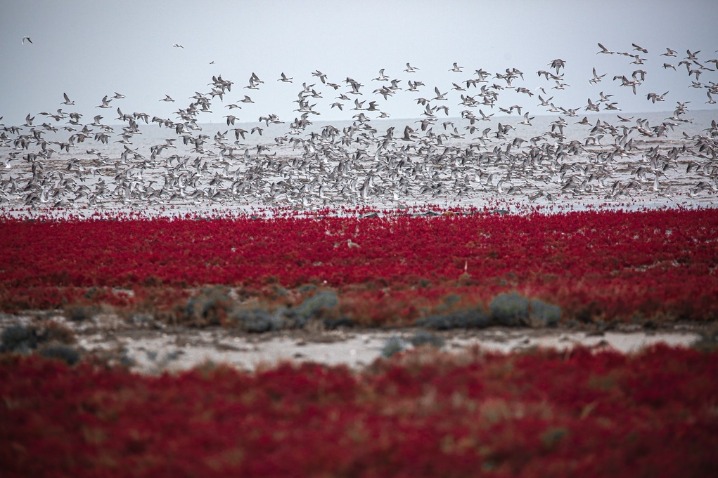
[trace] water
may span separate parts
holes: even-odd
[[[494,116],[488,121],[471,122],[465,118],[443,118],[439,115],[422,129],[425,118],[327,122],[315,121],[301,129],[286,123],[186,124],[182,131],[136,119],[136,128],[127,134],[128,123],[102,126],[98,124],[61,129],[68,124],[51,120],[43,125],[5,129],[0,146],[1,207],[23,214],[39,210],[72,211],[132,210],[157,211],[168,207],[186,211],[242,211],[259,208],[288,207],[310,208],[366,205],[383,208],[418,206],[429,204],[483,207],[490,205],[554,206],[576,208],[602,206],[630,208],[716,206],[718,164],[712,151],[718,131],[710,131],[717,112],[697,109],[677,116],[672,112],[620,115],[603,113],[586,116],[587,123],[579,123],[585,116],[536,116],[526,125],[523,116]],[[630,139],[631,148],[616,154],[610,153]],[[413,129],[411,141],[403,140],[407,126]],[[244,137],[235,135],[235,129],[246,130]]]

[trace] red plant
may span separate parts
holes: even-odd
[[[461,357],[424,350],[377,363],[361,373],[342,367],[285,364],[247,374],[227,367],[197,369],[176,375],[149,377],[86,363],[71,368],[57,361],[7,356],[0,359],[0,464],[4,476],[277,476],[281,475],[384,476],[469,476],[492,472],[504,476],[708,476],[718,465],[718,418],[714,410],[718,399],[718,354],[659,346],[632,356],[581,349],[508,355],[474,353]]]
[[[487,302],[494,294],[511,289],[561,305],[566,316],[580,319],[650,317],[703,320],[718,318],[718,244],[718,210],[679,210],[578,212],[550,215],[447,214],[434,217],[416,217],[394,214],[375,217],[313,215],[309,216],[161,219],[24,220],[0,218],[0,309],[56,307],[81,300],[125,306],[133,303],[132,294],[146,296],[142,289],[156,287],[183,289],[213,284],[250,288],[276,283],[291,288],[309,283],[340,289],[348,302],[382,301],[384,297],[403,296],[402,302],[391,307],[392,317],[410,321],[420,313],[411,296],[431,309],[448,294],[461,294],[466,303]],[[378,324],[391,318],[382,315],[367,320]]]

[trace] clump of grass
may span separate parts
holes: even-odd
[[[0,352],[17,353],[26,355],[35,352],[44,357],[62,360],[72,366],[80,360],[80,353],[69,345],[75,342],[75,337],[73,332],[65,326],[52,322],[41,328],[34,325],[25,326],[21,325],[13,325],[5,329],[0,336]]]
[[[38,332],[35,326],[12,325],[4,330],[0,336],[0,352],[6,352],[28,354],[37,347],[39,341]]]
[[[517,292],[501,293],[494,297],[490,303],[488,313],[481,306],[459,309],[454,308],[460,302],[454,299],[446,301],[437,309],[438,313],[417,320],[415,324],[418,326],[436,330],[447,330],[459,328],[485,328],[493,325],[514,327],[518,326],[549,327],[557,325],[562,315],[562,310],[559,306],[551,304],[539,299],[530,299]]]
[[[303,302],[295,307],[290,309],[286,312],[286,316],[295,322],[294,326],[299,327],[303,327],[310,318],[334,318],[337,313],[339,305],[339,299],[337,293],[332,290],[324,290],[318,292],[304,300]]]
[[[81,356],[79,352],[74,348],[64,344],[52,344],[41,348],[38,352],[38,354],[46,358],[55,359],[63,361],[70,365],[74,365],[80,360]]]
[[[76,322],[83,322],[92,319],[93,316],[97,314],[97,308],[94,306],[75,304],[71,304],[64,307],[63,311],[66,318],[71,321]]]
[[[417,331],[414,336],[409,339],[409,342],[415,347],[429,346],[439,349],[444,346],[444,340],[441,336],[425,331]]]
[[[704,352],[710,352],[718,350],[718,325],[714,325],[706,330],[700,333],[700,338],[693,343],[692,346],[695,349]]]
[[[223,325],[226,321],[228,315],[234,306],[234,302],[227,287],[219,286],[213,286],[202,289],[199,294],[189,299],[185,308],[185,314],[192,324],[201,326],[206,325]]]
[[[522,295],[516,292],[509,292],[500,294],[493,298],[489,305],[491,319],[495,324],[505,326],[518,326],[527,324],[529,315],[529,300]]]
[[[529,316],[531,325],[535,327],[552,327],[558,324],[562,315],[562,308],[556,305],[547,303],[539,299],[531,299],[529,303]]]
[[[557,325],[561,318],[562,314],[562,310],[559,306],[551,304],[536,298],[530,299],[516,292],[510,292],[497,295],[491,302],[489,306],[492,322],[497,325],[508,326],[518,326],[549,327]]]
[[[479,307],[466,309],[428,316],[418,320],[415,325],[437,330],[448,330],[458,328],[482,328],[490,326],[490,317],[485,313],[483,309]]]
[[[409,345],[405,340],[398,336],[390,336],[385,342],[382,348],[381,353],[382,356],[388,358],[394,355],[407,349]]]
[[[282,321],[279,313],[273,314],[264,309],[256,307],[250,308],[237,307],[230,312],[228,319],[229,324],[235,324],[244,331],[252,333],[261,333],[279,330],[282,326]]]

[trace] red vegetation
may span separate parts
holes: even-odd
[[[499,476],[605,476],[609,477],[710,476],[718,466],[718,352],[704,353],[660,346],[634,356],[605,351],[540,352],[508,355],[474,353],[456,357],[425,349],[377,363],[363,372],[314,364],[285,365],[250,373],[223,367],[198,369],[175,375],[151,377],[84,363],[72,368],[59,361],[6,356],[0,359],[0,468],[4,477],[35,476],[151,476],[474,476],[491,471]]]
[[[258,291],[277,284],[290,288],[309,283],[340,290],[343,313],[371,323],[412,321],[451,294],[460,296],[465,304],[487,303],[496,293],[513,290],[560,305],[566,316],[585,320],[599,318],[656,318],[708,320],[718,319],[718,209],[628,212],[575,212],[552,215],[535,213],[526,215],[458,214],[449,212],[437,217],[415,217],[393,214],[384,217],[288,216],[269,218],[40,220],[0,219],[0,309],[53,308],[79,302],[104,303],[122,307],[143,304],[149,307],[187,295],[187,289],[212,283]]]

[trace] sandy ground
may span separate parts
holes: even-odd
[[[251,370],[285,361],[312,362],[361,368],[397,350],[406,350],[427,341],[451,353],[457,353],[476,347],[487,351],[507,353],[534,347],[565,349],[579,345],[600,348],[611,348],[624,353],[631,353],[660,342],[675,346],[689,346],[699,339],[705,324],[673,324],[650,330],[635,325],[619,324],[608,329],[589,326],[540,329],[494,327],[483,329],[437,332],[413,328],[393,329],[363,329],[353,328],[330,330],[309,326],[304,329],[261,334],[247,334],[233,329],[170,327],[151,320],[141,324],[129,323],[112,314],[100,314],[82,322],[67,321],[60,310],[0,315],[0,330],[15,325],[33,326],[41,329],[52,321],[73,331],[75,338],[74,348],[86,356],[92,354],[112,364],[124,365],[137,372],[151,374],[181,371],[209,362],[230,364],[241,369]]]

